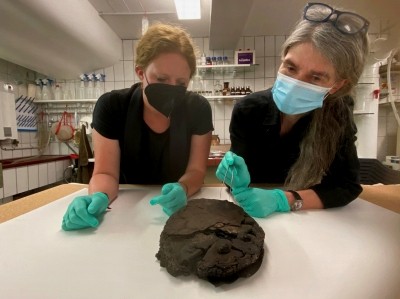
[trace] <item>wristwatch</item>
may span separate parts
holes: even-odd
[[[291,193],[292,193],[295,199],[294,203],[291,206],[291,211],[297,211],[301,209],[303,205],[303,200],[299,194],[298,192],[291,190],[286,190]]]

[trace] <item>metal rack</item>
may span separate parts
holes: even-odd
[[[42,101],[44,100],[36,101],[35,100],[35,104],[40,105],[41,110],[46,112],[47,114],[51,115],[63,113],[64,111],[69,110],[74,113],[81,114],[90,114],[93,112],[94,106],[98,99],[72,99],[70,100],[50,100]]]

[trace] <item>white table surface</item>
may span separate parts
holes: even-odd
[[[262,298],[362,299],[400,298],[400,215],[360,199],[356,200],[344,208],[281,214],[275,214],[265,219],[256,219],[266,233],[264,261],[258,272],[251,277],[217,287],[194,276],[175,278],[160,266],[155,256],[159,247],[159,237],[167,218],[159,206],[150,206],[148,200],[159,192],[159,188],[138,188],[120,191],[119,197],[112,205],[112,210],[105,215],[103,222],[97,230],[91,229],[67,232],[60,230],[62,217],[69,203],[75,196],[88,193],[86,188],[36,210],[0,224],[0,298],[14,299],[97,298]],[[205,187],[195,198],[202,197],[228,199],[228,195],[218,187]]]

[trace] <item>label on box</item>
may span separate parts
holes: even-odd
[[[247,51],[235,51],[235,64],[255,64],[255,51],[245,50]]]

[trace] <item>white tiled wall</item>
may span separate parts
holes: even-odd
[[[223,81],[229,81],[231,85],[241,85],[250,86],[253,91],[263,90],[273,85],[280,62],[281,46],[286,36],[247,36],[241,38],[236,48],[256,50],[256,67],[236,74],[208,74],[202,78],[207,89],[211,90],[217,79]],[[373,80],[374,84],[364,86],[357,91],[361,100],[370,105],[369,109],[379,111],[379,121],[369,116],[355,116],[359,132],[358,146],[361,154],[367,156],[376,156],[381,160],[387,155],[393,155],[395,151],[397,125],[390,109],[385,107],[377,107],[374,103],[372,92],[376,87],[376,70],[372,66],[364,72],[364,80]],[[109,91],[116,89],[126,88],[139,81],[134,71],[134,59],[137,40],[123,40],[123,59],[114,65],[93,72],[106,74],[103,91]],[[210,103],[213,111],[214,134],[218,134],[222,144],[229,144],[229,126],[231,114],[235,102],[230,100],[219,101],[213,99]],[[51,166],[41,169],[46,175],[34,176],[30,175],[40,170],[31,165],[28,169],[28,188],[31,189],[35,186],[42,186],[54,180],[54,176],[61,177],[60,172],[65,169]],[[0,80],[14,80],[17,74],[28,74],[31,79],[36,77],[43,78],[44,76],[11,63],[0,59]],[[200,53],[204,52],[208,56],[228,56],[231,63],[233,61],[234,49],[209,50],[209,37],[193,39]],[[37,132],[19,132],[19,147],[26,148],[37,146],[38,139]],[[53,138],[44,154],[70,154],[74,152],[64,144]],[[0,159],[32,156],[40,153],[34,149],[11,151],[0,151]],[[10,185],[10,190],[6,190],[7,195],[13,188],[17,189],[17,184],[12,175],[7,175],[7,181]],[[377,143],[371,146],[371,142],[377,138]],[[70,143],[71,147],[77,152],[77,147]],[[4,189],[0,189],[0,196],[4,193]],[[79,84],[78,74],[77,79],[74,83]],[[359,98],[355,104],[360,105]],[[374,129],[374,123],[378,122]]]
[[[374,90],[379,89],[379,66],[375,64],[373,65],[366,65],[358,84],[355,89],[355,105],[354,109],[356,113],[354,117],[358,130],[356,143],[358,155],[361,158],[377,158],[377,140],[376,136],[378,135],[378,106],[379,102],[378,98],[374,97]]]
[[[384,161],[386,156],[393,156],[397,155],[397,136],[399,128],[396,121],[392,107],[389,105],[381,105],[379,108],[379,118],[377,147],[378,149],[378,160]],[[398,111],[400,111],[400,107],[398,104],[397,107]]]
[[[0,188],[0,204],[10,200],[8,198],[16,194],[31,190],[64,180],[64,171],[71,163],[70,159],[51,162],[13,168],[3,169],[3,188]]]

